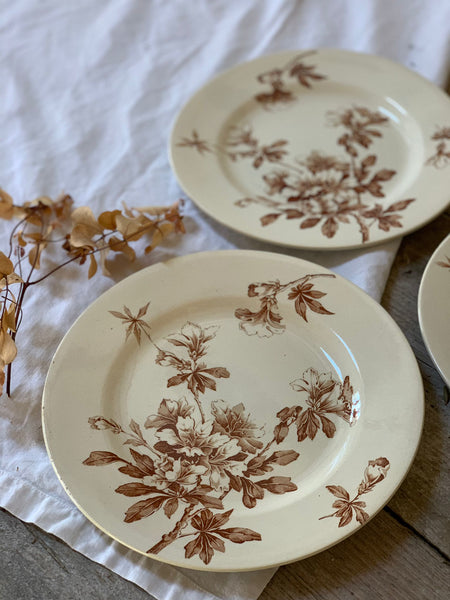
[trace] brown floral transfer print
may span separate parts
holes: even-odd
[[[450,257],[446,256],[444,261],[437,261],[437,265],[443,268],[450,269]]]
[[[369,461],[364,473],[364,477],[358,487],[357,493],[352,500],[349,493],[342,486],[334,485],[325,486],[337,499],[331,507],[338,509],[333,513],[320,518],[319,520],[331,517],[335,517],[339,518],[338,527],[343,527],[349,524],[355,516],[357,522],[363,525],[370,519],[369,514],[364,510],[366,507],[366,502],[358,500],[361,495],[371,492],[377,484],[384,480],[390,467],[389,461],[385,457],[380,457]]]
[[[379,159],[376,153],[363,152],[383,136],[382,129],[388,125],[389,120],[382,113],[358,106],[338,112],[329,111],[327,117],[329,126],[343,129],[336,142],[345,154],[339,157],[314,150],[302,160],[290,156],[287,139],[279,139],[269,144],[262,144],[255,135],[251,126],[231,127],[225,145],[210,146],[210,151],[227,156],[232,161],[250,160],[253,168],[260,171],[264,194],[239,199],[234,204],[242,209],[255,204],[272,209],[259,218],[263,227],[269,226],[281,218],[300,221],[299,226],[301,230],[319,227],[322,235],[330,239],[334,237],[342,226],[357,225],[363,243],[370,241],[370,228],[377,226],[379,230],[386,232],[403,226],[401,213],[413,202],[413,198],[399,200],[386,207],[373,199],[381,199],[385,197],[384,185],[396,175],[396,170],[375,167]],[[194,137],[189,141],[186,137],[181,145],[196,145]],[[445,159],[443,149],[435,163]],[[441,130],[437,135],[447,135],[447,130]]]
[[[196,130],[192,130],[191,138],[182,138],[181,141],[176,146],[194,148],[201,154],[205,152],[212,152],[208,145],[206,141],[200,139]]]
[[[440,169],[447,167],[450,163],[450,145],[448,142],[450,139],[450,127],[440,127],[433,135],[431,139],[436,141],[435,153],[427,159],[425,164]]]
[[[150,302],[140,308],[136,316],[133,316],[130,310],[127,306],[123,306],[123,313],[116,311],[108,311],[114,316],[122,320],[122,323],[128,325],[126,332],[126,341],[132,333],[140,346],[141,340],[141,335],[143,332],[145,336],[149,337],[149,331],[150,327],[147,322],[141,318],[146,315]]]
[[[297,81],[302,87],[311,88],[313,83],[326,79],[326,77],[316,72],[316,66],[306,64],[303,60],[315,52],[308,52],[299,55],[282,67],[273,69],[257,76],[258,83],[268,86],[268,90],[254,96],[255,100],[262,105],[264,109],[270,109],[275,106],[291,103],[296,100],[296,95],[287,87],[292,80]]]
[[[280,470],[299,458],[299,452],[284,445],[291,426],[297,429],[297,443],[303,440],[302,411],[314,410],[321,422],[326,436],[333,437],[335,426],[323,415],[334,413],[350,424],[352,387],[347,376],[343,383],[335,380],[331,374],[320,373],[311,368],[291,384],[295,390],[306,394],[307,409],[301,406],[282,409],[276,414],[278,421],[268,442],[264,442],[264,427],[257,425],[242,403],[232,406],[220,399],[205,400],[206,394],[215,393],[220,382],[230,377],[230,372],[223,366],[208,366],[208,349],[219,331],[217,326],[204,327],[188,321],[178,332],[168,336],[157,346],[148,334],[149,324],[142,319],[149,304],[139,310],[135,318],[126,306],[124,312],[110,311],[127,329],[127,336],[133,333],[138,344],[145,338],[157,349],[156,364],[176,371],[167,381],[167,389],[183,386],[186,395],[177,399],[165,398],[160,402],[157,412],[148,416],[143,428],[133,419],[127,428],[111,418],[97,415],[88,419],[91,428],[98,431],[108,431],[111,435],[123,438],[124,452],[119,454],[101,450],[92,451],[83,464],[90,466],[117,465],[120,475],[131,480],[118,486],[114,491],[129,498],[137,498],[125,512],[124,522],[133,524],[162,510],[167,519],[175,518],[175,525],[148,549],[148,553],[157,554],[179,539],[187,538],[184,548],[186,558],[197,556],[207,565],[217,552],[226,552],[226,542],[241,543],[261,540],[261,534],[246,527],[227,527],[235,509],[225,510],[224,500],[230,493],[238,493],[245,508],[251,509],[268,494],[283,494],[298,490],[290,477],[279,474]]]
[[[307,394],[306,404],[307,408],[295,406],[295,423],[297,431],[297,438],[300,442],[308,438],[313,440],[320,429],[329,439],[335,436],[336,426],[329,417],[335,415],[339,417],[352,426],[359,416],[359,405],[354,399],[353,388],[350,383],[350,379],[347,375],[342,383],[334,379],[331,373],[325,373],[319,374],[317,370],[311,368],[303,373],[302,377],[291,382],[291,388],[298,392]]]
[[[289,289],[288,300],[294,300],[295,311],[307,322],[307,310],[324,315],[330,315],[334,314],[323,306],[319,300],[327,294],[314,288],[310,280],[319,277],[336,277],[332,274],[309,274],[286,284],[281,284],[278,280],[261,283],[251,283],[248,288],[248,297],[258,298],[260,305],[259,310],[253,312],[247,308],[237,308],[234,315],[240,320],[239,328],[248,335],[256,335],[260,337],[270,337],[274,334],[282,334],[285,329],[282,317],[279,313],[277,296]]]

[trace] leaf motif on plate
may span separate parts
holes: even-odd
[[[259,337],[270,337],[275,334],[282,334],[286,328],[282,322],[283,318],[279,313],[278,296],[289,290],[288,299],[293,300],[296,312],[307,322],[307,314],[308,310],[321,315],[333,315],[334,313],[323,306],[319,299],[323,298],[326,294],[315,287],[311,280],[321,277],[336,277],[330,273],[322,274],[309,274],[286,284],[281,284],[279,280],[264,282],[251,283],[248,288],[248,296],[259,300],[259,310],[253,311],[247,308],[239,308],[235,310],[235,316],[240,321],[239,326],[240,330],[250,336],[255,335]]]
[[[435,143],[435,151],[427,160],[425,164],[428,166],[433,166],[434,168],[441,169],[446,168],[450,163],[450,126],[445,126],[437,129],[430,139],[437,143]]]
[[[361,495],[369,493],[381,482],[386,478],[390,465],[389,461],[384,457],[380,457],[374,460],[369,460],[362,480],[358,487],[357,494],[352,498],[348,491],[340,485],[329,485],[325,487],[337,500],[333,501],[332,508],[337,509],[333,513],[322,517],[318,520],[334,517],[339,519],[338,526],[339,528],[347,526],[352,522],[353,518],[362,526],[370,519],[370,515],[364,510],[366,507],[366,502],[359,499]]]
[[[371,147],[383,138],[384,130],[389,127],[390,121],[382,112],[362,106],[354,106],[341,110],[327,112],[326,117],[329,126],[337,128],[341,131],[336,140],[337,151],[342,155],[333,155],[314,149],[302,160],[290,154],[288,139],[275,139],[270,143],[262,143],[249,124],[230,127],[225,142],[220,145],[213,145],[208,148],[218,156],[226,156],[234,162],[249,162],[250,166],[260,174],[261,185],[265,190],[264,194],[235,201],[235,206],[245,208],[251,205],[270,207],[270,211],[261,215],[259,219],[261,227],[270,227],[284,218],[289,221],[299,220],[299,241],[303,232],[316,228],[324,238],[331,239],[338,235],[342,226],[358,230],[363,244],[370,241],[371,228],[376,226],[379,231],[386,232],[403,227],[403,213],[415,199],[398,199],[387,208],[381,203],[387,194],[386,185],[397,176],[396,170],[382,165],[376,152]],[[289,68],[274,69],[260,75],[257,81],[270,85],[273,91],[255,95],[256,101],[266,108],[293,102],[295,97],[292,91],[284,88],[283,76],[295,77],[305,88],[325,77],[314,72],[314,67],[295,61]],[[437,143],[435,154],[426,162],[440,169],[450,163],[449,127],[438,129],[433,138]],[[197,147],[194,143],[190,144],[182,143],[178,145]],[[276,316],[271,329],[277,329]],[[272,307],[265,307],[268,313]]]

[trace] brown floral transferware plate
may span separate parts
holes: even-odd
[[[182,188],[206,213],[233,229],[258,239],[288,246],[325,250],[362,247],[403,235],[423,225],[445,209],[450,200],[450,100],[444,92],[422,77],[400,65],[379,57],[340,50],[323,49],[303,52],[288,52],[264,57],[240,65],[222,74],[202,88],[183,108],[174,125],[170,141],[170,156],[173,169]]]
[[[418,308],[419,322],[423,338],[428,351],[434,363],[447,386],[450,390],[450,234],[437,248],[429,261],[422,277],[418,298]]]
[[[346,280],[315,264],[277,254],[246,251],[224,251],[195,254],[144,269],[106,292],[77,320],[59,347],[48,374],[43,397],[43,426],[48,452],[60,480],[73,501],[94,524],[124,545],[162,561],[189,568],[222,571],[252,570],[304,558],[338,542],[367,522],[393,495],[408,470],[419,441],[423,415],[423,391],[415,358],[397,326],[379,305]]]

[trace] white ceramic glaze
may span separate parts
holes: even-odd
[[[450,234],[437,248],[429,261],[422,277],[418,298],[418,306],[419,322],[423,338],[430,356],[447,386],[450,388]]]
[[[332,49],[288,52],[262,57],[228,70],[207,84],[184,106],[175,122],[170,139],[170,156],[172,167],[183,190],[207,213],[230,228],[265,241],[288,246],[321,249],[353,248],[378,243],[408,233],[434,218],[447,206],[450,198],[450,99],[442,90],[405,67],[380,57]]]
[[[220,571],[252,570],[289,562],[314,554],[349,536],[385,505],[405,476],[418,446],[423,418],[423,390],[416,361],[402,333],[385,311],[356,286],[316,264],[277,254],[236,250],[193,254],[146,268],[113,287],[86,310],[65,336],[50,366],[43,397],[43,429],[49,455],[61,482],[76,505],[98,527],[123,544],[159,560],[184,567]]]

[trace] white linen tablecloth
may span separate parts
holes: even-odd
[[[127,0],[80,0],[73,2],[26,0],[12,2],[0,1],[0,80],[2,84],[0,152],[0,184],[19,203],[43,194],[54,197],[62,190],[72,195],[77,205],[90,205],[95,213],[120,207],[123,200],[130,206],[168,204],[183,196],[168,165],[167,147],[169,130],[177,112],[196,89],[223,69],[267,53],[288,49],[335,47],[378,54],[402,63],[438,84],[444,86],[449,66],[450,4],[436,0],[211,0]],[[114,282],[99,274],[88,283],[86,270],[72,265],[33,289],[26,302],[23,325],[18,336],[19,353],[13,367],[13,398],[0,398],[0,505],[24,521],[31,522],[63,539],[75,549],[142,587],[158,599],[256,599],[275,570],[235,574],[211,574],[174,568],[129,551],[100,532],[74,507],[55,476],[44,448],[40,417],[40,402],[45,375],[56,346],[77,316]],[[316,261],[351,279],[379,301],[399,242],[395,241],[362,251],[315,253],[276,248],[235,233],[209,219],[188,201],[185,208],[186,236],[172,239],[148,256],[115,271],[116,282],[139,267],[195,251],[235,248],[274,250]],[[0,224],[0,250],[7,244],[11,224]]]

